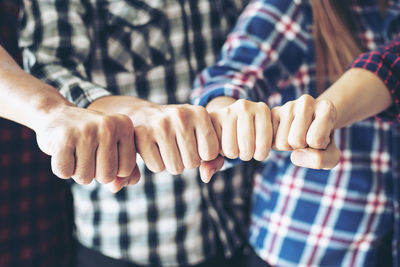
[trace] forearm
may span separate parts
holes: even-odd
[[[349,70],[335,83],[317,98],[331,101],[337,109],[337,119],[335,124],[335,128],[340,128],[355,122],[377,114],[388,108],[392,103],[392,99],[388,89],[379,77],[367,70],[355,68]]]
[[[7,53],[4,49],[0,47],[0,106],[2,107],[0,110],[0,117],[8,119],[24,125],[32,129],[36,127],[45,116],[57,109],[67,106],[73,106],[66,99],[62,97],[56,89],[42,82],[30,75],[24,72],[12,58]]]
[[[88,107],[88,109],[104,113],[118,113],[130,116],[133,116],[134,111],[139,110],[143,107],[149,107],[156,106],[156,104],[150,102],[136,97],[130,96],[106,96],[93,101]]]

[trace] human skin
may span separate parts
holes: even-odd
[[[210,161],[216,158],[219,153],[219,145],[217,136],[208,113],[205,108],[188,104],[176,105],[161,105],[130,96],[109,96],[98,99],[89,106],[89,109],[105,113],[119,113],[124,114],[130,117],[135,127],[135,143],[138,151],[149,169],[156,173],[165,170],[174,175],[182,173],[185,169],[189,169],[198,167],[202,161]]]
[[[62,97],[56,89],[44,83],[24,72],[12,58],[0,47],[0,111],[0,117],[14,121],[30,128],[36,132],[39,147],[45,153],[51,156],[52,172],[63,180],[71,177],[79,184],[88,184],[94,179],[104,184],[110,184],[110,190],[115,193],[128,184],[134,184],[140,179],[140,173],[136,166],[136,154],[134,140],[134,127],[129,117],[121,114],[106,114],[77,107]]]
[[[354,68],[349,70],[344,74],[329,88],[316,99],[308,95],[304,95],[294,101],[290,101],[279,107],[275,107],[270,112],[266,106],[256,111],[253,111],[260,107],[259,103],[249,101],[237,100],[224,96],[213,99],[206,107],[209,112],[219,136],[222,140],[221,154],[233,158],[238,156],[243,160],[249,160],[253,158],[257,160],[263,160],[268,156],[257,151],[268,151],[272,148],[281,151],[293,151],[291,157],[292,163],[298,166],[316,169],[330,169],[336,166],[340,159],[340,153],[331,137],[335,129],[338,129],[374,115],[388,108],[392,103],[391,95],[385,85],[379,77],[367,70]],[[222,165],[220,159],[202,164],[201,171],[203,181],[209,181],[216,170],[220,169]],[[257,119],[258,114],[269,115],[265,121]],[[265,129],[264,134],[258,134],[256,129]],[[265,148],[257,145],[262,143]],[[245,110],[242,103],[246,105]]]

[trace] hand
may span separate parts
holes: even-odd
[[[273,149],[284,151],[293,151],[291,158],[293,163],[300,166],[317,169],[329,169],[334,167],[339,162],[340,154],[334,142],[333,133],[337,117],[337,112],[335,106],[328,100],[319,100],[307,95],[303,95],[297,100],[288,102],[281,106],[272,109],[272,117],[274,133]]]
[[[140,177],[140,173],[136,165],[136,154],[134,142],[134,130],[133,125],[129,117],[119,114],[105,115],[95,111],[68,106],[52,113],[37,124],[35,129],[39,146],[41,150],[52,157],[52,167],[53,173],[59,177],[64,179],[72,177],[78,184],[88,184],[95,178],[101,183],[106,184],[111,183],[111,191],[116,192],[128,184],[133,184],[137,183]]]
[[[159,105],[147,102],[142,102],[142,105],[133,109],[130,116],[135,126],[136,144],[138,151],[149,169],[154,172],[159,172],[165,169],[172,174],[181,174],[185,168],[189,169],[199,167],[201,160],[208,161],[215,159],[218,155],[219,151],[219,146],[218,139],[209,116],[205,108],[198,106],[186,105]]]
[[[231,159],[239,158],[244,161],[248,161],[254,158],[255,160],[262,161],[267,157],[271,147],[272,139],[272,131],[271,114],[267,105],[262,102],[258,103],[240,99],[227,106],[217,109],[210,110],[210,114],[221,144],[221,154]]]
[[[220,154],[232,159],[239,158],[245,161],[249,161],[253,158],[259,161],[264,160],[268,155],[271,147],[272,139],[272,131],[271,114],[267,104],[260,102],[258,103],[245,100],[238,100],[228,97],[218,97],[213,100],[207,105],[207,109],[211,117],[219,138],[221,146]],[[202,180],[206,183],[210,181],[214,173],[221,169],[224,163],[223,158],[220,156],[213,161],[203,162],[200,168],[200,175]]]

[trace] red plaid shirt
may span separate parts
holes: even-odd
[[[50,160],[38,149],[35,138],[35,134],[27,128],[6,120],[0,119],[0,267],[41,267],[70,266],[72,247],[72,215],[71,200],[67,185],[52,174],[50,170]],[[18,8],[15,0],[0,0],[0,44],[4,47],[15,57],[19,60],[16,37],[16,25]]]

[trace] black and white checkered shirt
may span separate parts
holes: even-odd
[[[198,72],[214,62],[222,44],[247,0],[151,0],[147,1],[131,0],[24,0],[24,13],[22,17],[20,46],[24,49],[24,58],[26,69],[36,76],[59,89],[66,98],[81,107],[85,107],[98,98],[112,94],[133,95],[158,103],[185,103],[189,101],[191,83]],[[138,185],[129,187],[116,194],[110,193],[106,187],[95,182],[87,186],[74,184],[72,188],[75,206],[76,237],[84,245],[111,257],[128,260],[139,264],[157,266],[173,266],[199,263],[215,255],[217,242],[221,242],[226,256],[230,256],[245,241],[248,201],[251,172],[249,165],[240,165],[216,176],[211,184],[205,185],[199,179],[197,170],[190,170],[174,177],[166,173],[153,174],[144,169],[143,162],[139,162],[143,176]]]

